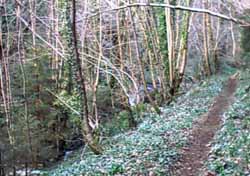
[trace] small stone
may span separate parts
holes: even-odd
[[[149,176],[155,176],[154,172],[152,171],[150,171],[149,174]]]

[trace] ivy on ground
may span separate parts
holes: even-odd
[[[217,134],[215,139],[212,144],[213,144],[212,150],[210,154],[209,160],[207,164],[208,169],[215,172],[219,176],[245,176],[250,175],[250,91],[249,93],[250,85],[250,72],[249,70],[241,72],[238,87],[235,95],[236,101],[231,107],[229,111],[224,114],[224,122],[221,129]]]
[[[133,175],[137,174],[142,175],[146,175],[153,173],[156,175],[166,175],[168,172],[168,167],[179,157],[178,150],[179,148],[184,146],[192,127],[193,121],[199,118],[201,114],[207,112],[213,101],[213,99],[221,90],[225,77],[215,78],[205,81],[198,84],[186,94],[179,97],[169,106],[161,108],[162,112],[162,115],[158,115],[150,113],[145,113],[145,118],[136,130],[123,133],[107,139],[103,141],[103,144],[105,151],[103,155],[95,155],[90,152],[85,152],[81,161],[79,156],[74,158],[70,161],[65,162],[47,174],[52,176],[85,175]]]

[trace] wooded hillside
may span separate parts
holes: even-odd
[[[247,1],[199,0],[72,0],[0,0],[0,176],[20,174],[26,168],[23,174],[30,175],[32,169],[47,169],[68,158],[68,154],[83,148],[95,154],[87,157],[108,156],[112,155],[107,148],[108,142],[116,144],[108,139],[120,134],[129,135],[130,130],[138,134],[140,130],[147,130],[141,125],[149,123],[149,139],[143,135],[137,138],[148,141],[153,140],[157,143],[156,137],[162,135],[158,128],[162,127],[165,135],[170,129],[159,124],[169,125],[168,121],[175,122],[184,128],[192,128],[192,124],[202,113],[209,112],[210,104],[215,96],[222,90],[222,85],[226,80],[225,75],[233,74],[237,70],[249,69],[250,44],[250,5]],[[185,107],[190,110],[198,111],[187,115],[192,117],[191,123],[189,118],[164,119],[168,114],[165,109],[171,108],[180,105],[183,109],[171,109],[177,113],[186,112]],[[214,91],[203,87],[197,88],[198,91],[205,89],[203,93],[208,97],[197,94],[198,99],[197,103],[204,102],[204,107],[191,104],[186,102],[185,98],[195,101],[195,86],[199,87],[210,78],[218,82],[212,81],[211,85]],[[111,166],[114,172],[106,174],[127,173],[132,176],[137,173],[126,169],[117,164]],[[161,147],[156,147],[159,155],[170,147],[164,143],[164,139],[159,139]],[[179,143],[177,138],[173,145],[183,147],[185,141]],[[228,106],[225,106],[224,112],[218,112],[218,119],[222,118],[219,113],[226,113]],[[162,168],[167,163],[160,162],[161,168],[159,173],[163,173]],[[211,139],[206,142],[211,142],[215,133],[219,129],[215,128]],[[184,132],[181,127],[178,133],[181,137]],[[194,91],[194,97],[189,96],[190,90]],[[241,76],[249,72],[240,70]],[[79,175],[86,172],[80,171],[73,174]],[[156,160],[162,157],[157,155],[152,158]],[[152,129],[154,122],[160,123]],[[146,174],[157,174],[155,170]],[[237,73],[232,79],[238,79]],[[130,138],[124,138],[125,141],[130,141]],[[140,156],[136,147],[135,153]],[[87,162],[82,157],[81,162]],[[234,94],[233,87],[230,95]],[[250,163],[246,161],[248,169]],[[139,175],[144,173],[138,170]],[[232,102],[228,99],[222,101]],[[216,84],[220,87],[217,91]],[[245,92],[250,92],[248,87]],[[130,145],[135,145],[134,140]],[[155,134],[150,130],[156,130]],[[164,154],[163,160],[167,159]],[[115,150],[114,154],[119,155]],[[94,173],[93,169],[90,174]]]

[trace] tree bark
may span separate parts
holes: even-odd
[[[175,54],[174,53],[174,37],[173,22],[173,18],[171,14],[171,9],[167,8],[165,8],[166,26],[167,34],[168,52],[168,56],[169,74],[169,79],[170,89],[173,88],[174,84],[174,75],[175,77],[174,64],[175,60],[174,59]],[[170,0],[165,0],[166,4],[170,4]]]
[[[203,38],[204,54],[204,68],[206,76],[210,76],[211,74],[210,58],[209,49],[209,39],[208,34],[209,20],[209,16],[207,14],[203,14]],[[207,0],[203,0],[203,4],[204,8],[207,8],[208,4],[207,6]]]
[[[174,80],[173,81],[173,85],[170,89],[170,93],[173,97],[178,90],[183,80],[187,60],[188,48],[189,31],[191,14],[190,12],[184,12],[183,17],[183,23],[181,27],[182,30],[181,31],[180,44],[178,54],[177,62],[175,67],[177,71],[175,74]],[[186,4],[189,8],[192,5],[193,1],[194,0],[185,0]]]
[[[139,52],[139,47],[138,38],[136,30],[134,18],[133,18],[131,9],[129,7],[129,16],[131,20],[132,24],[133,35],[135,42],[136,58],[139,65],[140,76],[143,86],[146,96],[149,100],[149,101],[152,105],[154,108],[156,112],[156,113],[160,114],[160,110],[155,102],[154,102],[147,89],[147,85],[146,83],[144,69],[145,69],[143,61],[141,59],[140,50]]]
[[[76,81],[79,85],[78,90],[80,94],[81,98],[82,110],[81,114],[82,124],[82,130],[85,141],[91,149],[95,154],[101,154],[103,149],[99,146],[98,141],[94,140],[96,136],[93,135],[93,132],[90,125],[89,116],[88,101],[87,96],[86,85],[86,81],[84,77],[83,72],[80,56],[78,49],[77,33],[76,18],[76,1],[72,0],[72,40],[73,38],[72,45],[73,43],[72,50],[72,54],[74,61],[73,68],[74,66],[76,77]],[[83,113],[83,109],[84,111],[86,113]]]

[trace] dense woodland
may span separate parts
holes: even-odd
[[[246,0],[69,0],[0,0],[0,176],[9,175],[131,175],[176,175],[169,163],[176,163],[180,155],[178,151],[186,145],[188,137],[187,131],[192,129],[194,121],[208,111],[214,99],[223,89],[229,77],[240,80],[235,94],[236,104],[225,111],[222,130],[213,138],[209,142],[213,141],[210,158],[206,159],[209,175],[250,175],[250,112],[249,82],[250,32],[250,3]],[[233,114],[242,128],[231,125],[237,122],[226,119]],[[234,149],[242,148],[241,153],[235,153]],[[139,158],[133,165],[131,157]],[[172,141],[166,147],[165,139]],[[231,155],[237,160],[231,164]],[[242,138],[239,144],[236,139]],[[145,159],[144,154],[150,157]],[[71,161],[67,164],[69,157]]]

